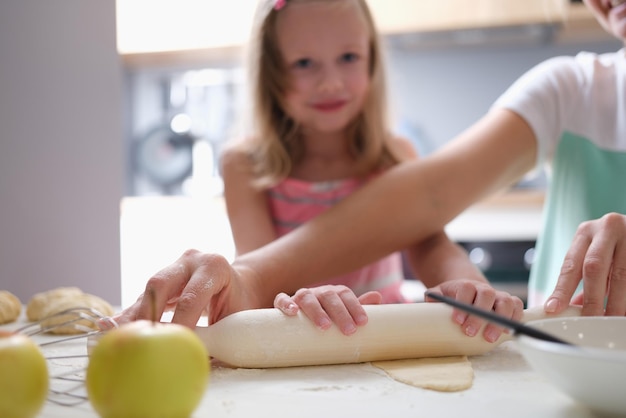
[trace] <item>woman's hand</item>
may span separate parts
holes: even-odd
[[[274,306],[287,315],[294,316],[301,310],[319,329],[329,329],[334,322],[344,335],[350,335],[357,331],[357,327],[367,324],[367,315],[362,305],[367,304],[380,304],[382,300],[381,294],[377,292],[367,292],[359,297],[348,287],[341,285],[326,285],[317,287],[300,289],[291,297],[284,293],[279,293],[274,300]]]
[[[173,322],[194,328],[202,315],[208,315],[210,325],[231,313],[246,309],[262,307],[259,298],[260,292],[256,292],[254,272],[244,269],[235,269],[224,257],[214,254],[202,253],[196,250],[188,250],[175,262],[161,270],[149,279],[144,292],[133,305],[116,315],[114,319],[120,323],[143,319],[159,320],[165,310],[174,310]]]
[[[570,303],[577,304],[582,304],[582,315],[601,315],[622,316],[626,315],[626,215],[614,213],[609,213],[598,219],[585,222],[579,226],[563,262],[560,274],[555,289],[544,305],[545,311],[549,313],[561,313]],[[577,287],[581,280],[583,281],[583,292],[572,299]]]
[[[488,283],[481,281],[465,279],[445,281],[429,290],[485,310],[493,311],[497,314],[515,320],[521,320],[524,307],[521,299],[506,292],[496,290]],[[486,321],[476,316],[470,315],[458,309],[453,309],[453,321],[460,325],[464,333],[469,336],[476,336]],[[488,322],[483,331],[483,338],[489,342],[495,342],[503,332],[502,328]]]

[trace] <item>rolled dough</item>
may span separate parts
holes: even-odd
[[[396,360],[388,361],[379,361],[371,362],[372,365],[383,370],[392,378],[403,383],[426,389],[448,392],[460,391],[470,388],[473,382],[474,373],[470,362],[466,356],[453,356],[449,357],[425,358]]]

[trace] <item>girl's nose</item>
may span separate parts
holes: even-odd
[[[319,90],[324,93],[332,93],[341,90],[343,86],[343,80],[340,73],[337,69],[333,68],[324,68],[321,72],[321,76],[319,84]]]

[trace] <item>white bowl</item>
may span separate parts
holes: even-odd
[[[616,414],[626,414],[626,317],[573,317],[571,318],[553,318],[526,322],[527,325],[547,332],[575,345],[571,346],[543,341],[531,337],[523,336],[518,337],[518,347],[529,364],[538,372],[568,395],[595,411]]]

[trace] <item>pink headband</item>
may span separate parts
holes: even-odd
[[[279,10],[283,8],[286,4],[286,0],[276,0],[275,2],[274,9],[278,11]]]

